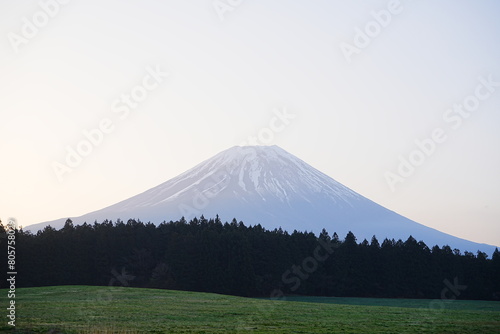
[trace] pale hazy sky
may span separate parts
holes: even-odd
[[[494,1],[333,1],[196,0],[158,1],[77,0],[1,1],[0,8],[0,151],[2,161],[0,179],[0,219],[15,217],[22,226],[63,217],[76,216],[108,206],[164,182],[224,149],[247,142],[250,136],[257,136],[257,144],[277,144],[343,184],[382,205],[420,223],[468,240],[500,245],[500,83],[500,2]],[[72,172],[57,177],[53,163],[66,164],[67,147],[89,154],[73,164]],[[397,173],[401,155],[419,165],[390,187],[386,179],[387,172]],[[84,132],[100,127],[107,132],[101,138],[93,131],[95,145],[87,146]],[[429,155],[417,152],[417,141],[433,137],[438,143],[426,146]],[[274,119],[276,110],[293,115],[285,122]]]

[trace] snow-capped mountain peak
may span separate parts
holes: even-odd
[[[495,247],[476,243],[454,237],[417,223],[395,213],[365,198],[277,146],[234,146],[206,160],[189,170],[149,190],[118,203],[80,217],[72,218],[75,224],[94,221],[139,219],[144,222],[160,223],[164,221],[177,220],[183,216],[188,220],[197,216],[214,217],[218,214],[225,221],[235,218],[251,225],[260,224],[269,229],[280,227],[290,232],[294,230],[306,230],[318,233],[323,228],[343,236],[350,230],[360,239],[369,239],[375,234],[381,241],[385,238],[406,239],[411,235],[418,240],[422,240],[430,246],[447,244],[462,250],[476,251],[479,249],[491,254]],[[29,226],[27,230],[35,231],[49,224],[57,228],[62,227],[67,217],[58,220]]]

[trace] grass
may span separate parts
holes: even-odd
[[[294,301],[277,301],[244,298],[212,294],[162,290],[115,287],[59,286],[56,287],[26,288],[16,290],[16,329],[8,331],[7,318],[3,315],[0,330],[14,333],[242,333],[500,333],[500,306],[497,302],[453,301],[453,308],[435,309],[429,308],[429,301],[399,300],[384,300],[357,298],[287,298]],[[6,290],[0,290],[2,296],[6,296]]]
[[[368,306],[383,306],[408,308],[431,309],[439,310],[443,309],[450,310],[467,310],[500,312],[500,302],[463,300],[443,300],[417,299],[404,299],[382,298],[365,298],[343,297],[312,297],[290,296],[285,299],[291,301],[334,304]]]

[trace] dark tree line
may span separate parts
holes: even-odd
[[[448,246],[430,248],[423,242],[410,237],[406,241],[385,239],[380,243],[375,236],[369,241],[358,242],[351,232],[342,241],[335,232],[331,237],[324,229],[319,236],[312,233],[295,231],[291,234],[280,229],[268,230],[259,225],[247,227],[241,222],[222,223],[218,217],[208,220],[202,217],[187,222],[183,219],[158,225],[133,220],[87,224],[75,226],[69,219],[60,231],[49,227],[35,234],[17,230],[16,245],[17,287],[57,285],[109,285],[160,288],[209,292],[245,296],[269,296],[275,293],[326,296],[420,298],[443,298],[443,290],[448,298],[500,300],[500,252],[496,250],[491,260],[480,251],[475,254],[452,249]],[[450,284],[459,285],[458,294],[450,294]],[[6,238],[1,238],[2,249],[6,248]]]

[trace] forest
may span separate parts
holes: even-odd
[[[376,236],[359,242],[351,231],[342,240],[336,233],[330,234],[325,229],[318,235],[305,231],[286,232],[281,229],[267,230],[260,225],[248,226],[236,220],[223,223],[218,216],[208,220],[204,216],[187,221],[183,218],[157,225],[134,220],[75,225],[69,218],[59,231],[49,226],[35,234],[20,229],[16,231],[16,249],[17,287],[68,285],[124,286],[183,290],[255,297],[280,297],[288,295],[405,298],[500,300],[500,252],[496,249],[491,259],[483,252],[465,252],[445,246],[430,246],[409,236],[407,240],[377,240]],[[0,238],[2,252],[7,253],[6,238]],[[7,265],[5,261],[1,275],[4,283]]]

